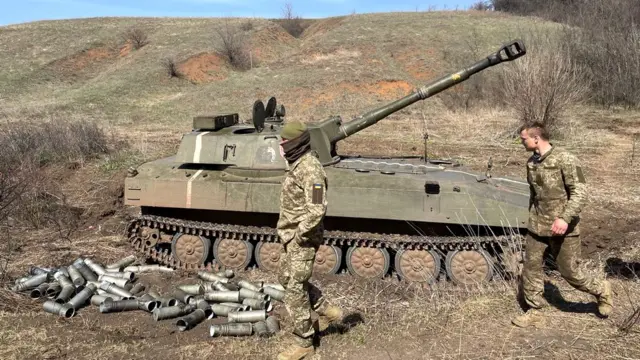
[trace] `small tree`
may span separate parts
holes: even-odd
[[[216,31],[222,44],[216,46],[216,52],[223,57],[235,68],[239,70],[248,70],[253,66],[250,52],[244,34],[240,28],[230,25],[228,20],[226,20],[223,26],[217,28]]]
[[[540,32],[528,41],[529,54],[504,67],[504,100],[515,109],[521,121],[526,123],[539,122],[543,123],[551,132],[555,132],[562,121],[562,115],[568,107],[586,99],[589,92],[588,74],[572,60],[571,56],[553,34]]]
[[[305,29],[302,22],[301,18],[293,13],[293,9],[291,3],[286,3],[282,11],[283,17],[282,27],[292,36],[297,38],[301,36]]]
[[[133,48],[137,50],[141,48],[149,43],[148,37],[145,31],[140,28],[132,27],[124,32],[121,36],[125,42],[131,42]]]

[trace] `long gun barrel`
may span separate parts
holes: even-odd
[[[504,46],[495,53],[458,72],[446,75],[429,83],[422,87],[418,88],[409,95],[366,113],[350,121],[342,123],[338,129],[329,125],[336,120],[332,118],[324,122],[321,127],[328,130],[329,141],[333,144],[380,121],[391,114],[400,110],[420,100],[424,100],[466,80],[474,74],[495,65],[508,61],[512,61],[526,54],[525,46],[521,40],[516,40]]]

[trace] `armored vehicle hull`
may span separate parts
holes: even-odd
[[[340,140],[374,124],[390,114],[414,102],[431,96],[490,66],[524,55],[524,46],[518,41],[462,71],[439,79],[392,103],[347,122],[335,116],[323,122],[309,125],[312,147],[325,167],[328,181],[324,244],[319,248],[313,273],[334,274],[342,271],[361,277],[370,278],[396,274],[407,281],[432,282],[445,277],[461,285],[489,281],[497,271],[508,271],[512,266],[515,245],[526,227],[529,189],[526,181],[475,174],[456,164],[413,157],[383,158],[345,157],[337,154],[335,144]],[[287,166],[279,151],[279,135],[285,108],[276,108],[275,98],[271,98],[266,108],[259,101],[254,104],[253,125],[238,123],[237,114],[195,118],[192,132],[184,135],[178,153],[174,156],[149,162],[131,170],[125,182],[125,205],[140,206],[141,214],[129,224],[127,236],[133,247],[147,257],[171,267],[195,271],[216,265],[222,268],[240,269],[255,265],[267,271],[277,270],[281,247],[275,229],[278,218],[280,190]]]

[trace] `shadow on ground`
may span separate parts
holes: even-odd
[[[616,257],[611,258],[607,259],[605,269],[606,274],[611,277],[626,280],[634,279],[638,279],[640,274],[640,262],[628,262]]]

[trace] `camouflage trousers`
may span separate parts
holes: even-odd
[[[316,249],[311,247],[302,247],[293,240],[283,246],[280,259],[278,273],[278,279],[280,283],[285,289],[285,294],[284,303],[292,321],[292,332],[295,338],[300,345],[306,347],[312,345],[315,329],[314,324],[318,316],[311,316],[316,311],[320,311],[328,305],[317,288],[309,283],[312,273],[315,257]]]
[[[580,236],[554,237],[542,237],[529,233],[526,238],[525,257],[522,276],[522,287],[524,299],[528,306],[538,309],[545,307],[547,303],[543,296],[544,287],[543,270],[544,252],[548,247],[561,275],[570,285],[579,290],[596,296],[602,293],[604,288],[601,280],[584,274],[579,266],[580,258]]]

